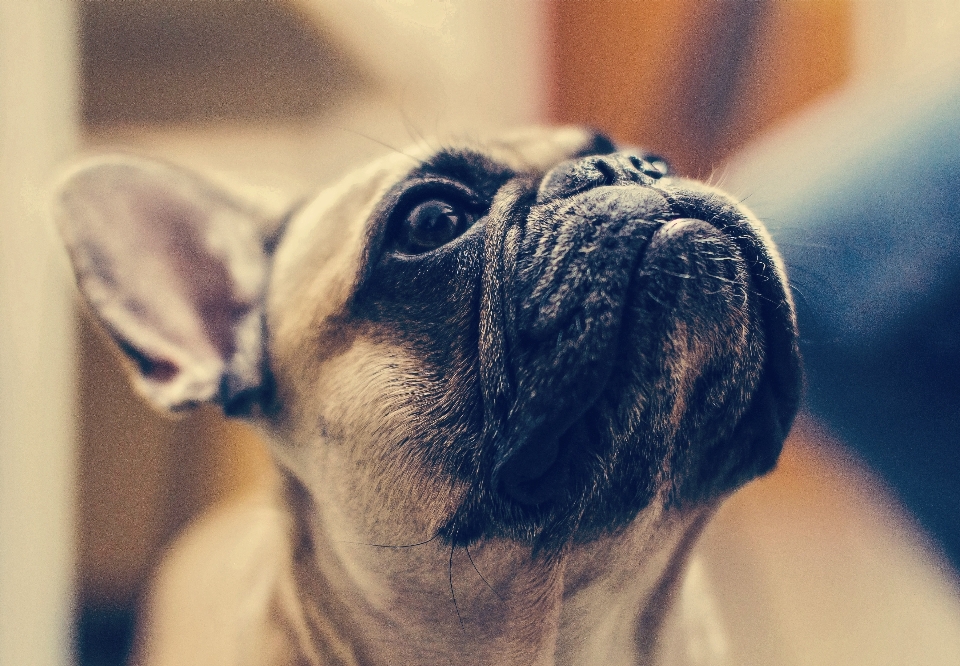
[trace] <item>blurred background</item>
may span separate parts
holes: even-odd
[[[434,136],[464,136],[534,122],[584,123],[666,156],[680,173],[711,180],[741,196],[770,226],[793,270],[809,368],[810,408],[872,468],[928,531],[953,566],[960,563],[960,340],[957,179],[922,194],[938,208],[911,207],[908,218],[937,232],[906,248],[898,222],[871,230],[866,251],[848,254],[865,237],[860,227],[837,222],[871,209],[890,188],[863,202],[864,183],[922,177],[924,167],[909,158],[924,148],[956,172],[958,149],[955,82],[960,80],[960,4],[953,2],[614,0],[5,0],[0,6],[0,260],[0,664],[120,664],[128,650],[140,598],[165,545],[201,510],[268,479],[267,455],[253,433],[205,408],[177,420],[160,417],[131,392],[116,354],[79,305],[42,207],[57,169],[83,153],[118,149],[173,160],[254,188],[279,211],[374,155]],[[850,167],[860,180],[839,181],[834,174],[865,154],[878,176]],[[928,143],[892,141],[932,128],[938,132]]]

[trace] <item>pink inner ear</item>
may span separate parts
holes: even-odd
[[[188,201],[145,195],[137,199],[138,215],[155,221],[153,242],[164,247],[163,252],[168,256],[178,280],[182,298],[192,304],[193,310],[198,314],[208,340],[222,359],[229,360],[235,352],[234,326],[254,305],[237,301],[233,291],[233,279],[222,258],[209,250],[209,240],[201,235],[209,229],[198,228],[195,221],[206,214]],[[160,377],[155,377],[159,381],[165,381]]]

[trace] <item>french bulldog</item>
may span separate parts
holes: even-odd
[[[720,503],[741,485],[774,467],[798,406],[801,376],[794,311],[781,263],[764,229],[744,206],[710,186],[676,176],[658,156],[618,147],[599,133],[573,128],[523,130],[491,140],[390,153],[294,209],[280,225],[207,179],[172,166],[124,156],[95,158],[70,171],[59,188],[54,212],[84,297],[130,361],[138,388],[158,407],[174,411],[213,401],[230,417],[249,419],[264,433],[282,481],[271,497],[210,518],[172,555],[153,595],[148,626],[141,635],[137,659],[144,664],[676,664],[665,645],[698,638],[705,618],[678,603],[691,548]],[[689,663],[717,663],[709,650],[684,651]]]

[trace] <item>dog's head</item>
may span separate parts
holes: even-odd
[[[662,160],[637,151],[618,151],[606,138],[577,129],[521,132],[491,143],[388,155],[298,208],[275,237],[263,237],[259,214],[194,176],[167,166],[125,158],[97,160],[71,173],[61,191],[57,214],[85,294],[138,369],[140,387],[158,404],[171,409],[207,400],[220,402],[229,415],[248,415],[266,425],[277,458],[319,504],[368,538],[411,540],[436,536],[459,546],[490,537],[506,537],[549,547],[586,539],[623,526],[647,508],[706,503],[774,466],[797,406],[800,375],[793,310],[780,263],[764,231],[743,207],[715,189],[672,175]]]

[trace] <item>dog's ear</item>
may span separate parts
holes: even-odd
[[[262,344],[262,306],[267,264],[257,213],[223,190],[190,173],[159,163],[122,156],[100,158],[81,165],[65,176],[56,196],[54,215],[71,256],[80,289],[122,349],[137,365],[140,390],[160,408],[176,409],[204,401],[220,402],[228,414],[245,413],[260,397],[266,383]]]

